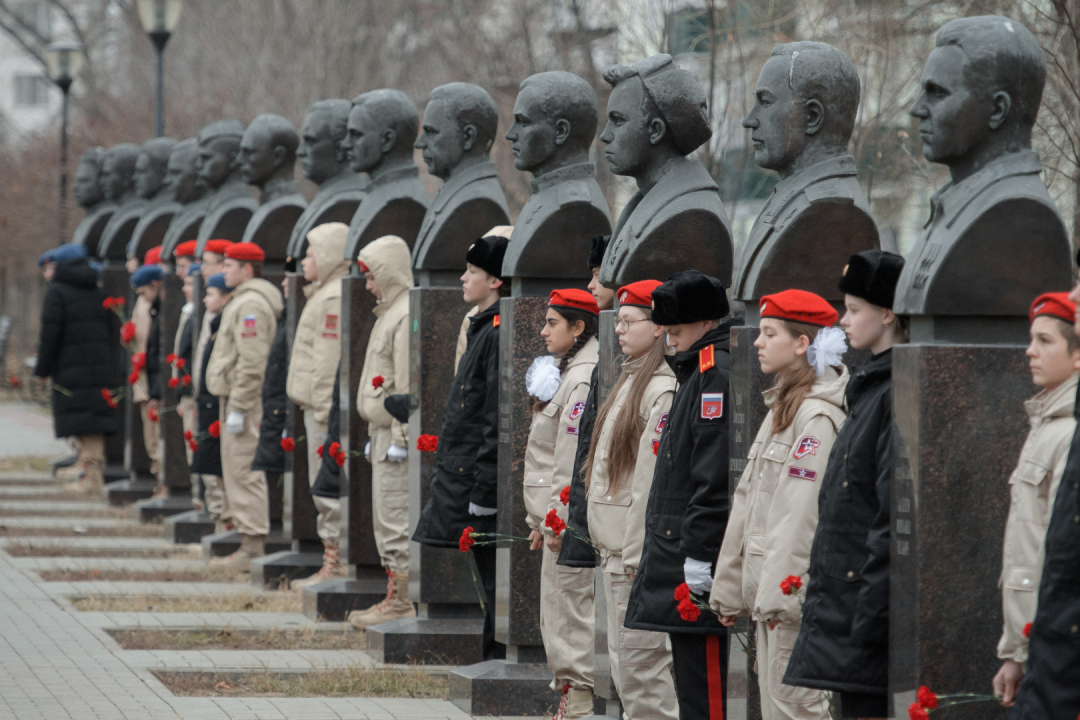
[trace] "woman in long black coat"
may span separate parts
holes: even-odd
[[[216,335],[220,326],[221,318],[219,314],[209,324],[210,337],[206,342],[201,359],[198,387],[196,391],[196,398],[198,425],[197,445],[190,468],[191,473],[207,476],[221,477],[223,473],[220,450],[220,439],[210,434],[210,426],[219,419],[219,398],[208,391],[206,384],[207,367],[216,341]]]

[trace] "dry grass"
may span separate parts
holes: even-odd
[[[9,528],[0,523],[0,537],[152,537],[161,538],[163,530],[160,524],[136,524],[111,527],[84,527],[82,532],[75,532],[75,527]]]
[[[131,570],[106,570],[102,569],[37,571],[43,581],[81,582],[86,581],[129,582],[183,582],[187,583],[206,582],[222,583],[227,582],[239,582],[250,583],[249,576],[228,568],[214,567],[178,571],[164,571],[142,572]]]
[[[132,510],[130,506],[115,507],[103,505],[99,508],[90,510],[84,509],[65,509],[63,501],[58,500],[53,507],[46,512],[39,510],[16,510],[0,509],[0,518],[11,517],[80,517],[132,519]],[[11,501],[22,501],[22,498],[11,497]]]
[[[421,667],[401,671],[347,668],[321,672],[284,674],[267,672],[230,674],[167,672],[154,671],[154,675],[176,695],[186,696],[235,697],[346,697],[448,699],[448,679],[444,676],[429,675]]]
[[[7,458],[0,460],[0,472],[46,472],[50,471],[49,460],[45,458],[33,457],[20,457],[18,458]]]
[[[131,612],[192,613],[255,612],[298,613],[303,610],[300,592],[283,591],[259,595],[216,595],[210,594],[192,597],[152,596],[95,596],[70,598],[77,611],[88,612]]]
[[[14,557],[50,557],[111,558],[138,558],[153,559],[176,558],[177,556],[190,554],[183,546],[179,546],[175,549],[168,548],[156,549],[134,549],[130,550],[114,548],[95,549],[70,547],[59,545],[34,545],[23,543],[15,543],[4,546],[0,549]]]
[[[366,650],[364,633],[351,630],[348,626],[346,630],[339,632],[293,631],[277,629],[253,632],[226,629],[222,630],[171,631],[153,630],[115,630],[107,632],[126,650],[296,650]]]

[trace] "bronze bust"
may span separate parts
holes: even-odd
[[[194,137],[178,142],[170,156],[166,174],[166,182],[170,189],[175,204],[170,208],[163,206],[160,212],[161,220],[165,220],[167,211],[171,210],[167,225],[162,235],[163,256],[171,258],[173,249],[179,243],[195,239],[206,212],[207,198],[206,186],[200,181],[198,170],[198,143]],[[149,225],[143,230],[143,223],[156,222],[152,208],[144,217],[134,235],[138,237],[141,231],[148,234],[157,234]]]
[[[198,152],[197,166],[200,180],[209,192],[205,217],[201,223],[197,237],[199,242],[197,254],[201,253],[202,246],[207,239],[224,239],[239,241],[257,205],[253,199],[250,188],[240,177],[240,167],[237,160],[244,131],[243,124],[235,120],[217,120],[201,129],[197,136]]]
[[[792,287],[814,292],[831,301],[842,302],[836,279],[850,255],[879,246],[878,231],[865,196],[858,182],[855,160],[847,151],[860,101],[860,83],[856,69],[846,54],[831,45],[817,42],[799,42],[777,45],[758,76],[754,105],[741,124],[750,130],[758,166],[777,172],[781,178],[759,216],[737,260],[732,297],[745,302],[748,316],[756,315],[757,302],[762,296]]]
[[[150,237],[143,233],[137,234],[141,226],[146,227],[143,221],[150,213],[160,217],[160,210],[164,209],[171,216],[176,206],[173,200],[173,193],[167,182],[167,168],[171,154],[177,143],[175,139],[162,137],[150,140],[143,144],[137,159],[133,179],[136,195],[143,201],[137,213],[126,212],[118,212],[114,219],[122,217],[125,213],[130,216],[126,222],[131,226],[124,231],[127,236],[127,256],[142,257],[149,248],[159,244],[162,236]]]
[[[294,225],[308,205],[294,179],[296,150],[299,144],[299,138],[291,122],[285,117],[275,114],[264,114],[256,117],[244,132],[237,160],[242,180],[260,189],[259,207],[249,220],[241,241],[256,243],[265,250],[267,260],[280,260],[284,258],[287,244]]]
[[[420,273],[421,285],[430,284],[435,273],[456,284],[468,248],[494,226],[509,225],[509,213],[504,194],[498,182],[496,170],[489,157],[498,129],[498,109],[490,95],[483,88],[469,83],[455,82],[432,89],[424,114],[420,137],[416,139],[415,147],[420,150],[430,173],[444,181],[426,214],[413,251],[413,268]]]
[[[589,160],[589,151],[596,134],[598,122],[598,104],[595,91],[585,80],[568,72],[552,71],[533,75],[521,83],[514,108],[514,123],[505,136],[511,143],[517,169],[533,173],[532,194],[520,213],[508,246],[503,266],[503,275],[512,278],[514,295],[545,294],[556,283],[589,279],[586,271],[591,237],[611,233],[611,216],[605,197],[595,178],[595,166]]]
[[[924,158],[950,167],[951,180],[931,197],[931,215],[922,236],[909,255],[897,287],[894,308],[898,313],[935,317],[933,337],[949,335],[947,316],[984,316],[992,324],[1012,316],[1012,334],[1018,341],[1027,336],[1027,312],[1032,299],[1042,292],[1068,289],[1072,284],[1071,250],[1066,227],[1040,176],[1043,169],[1036,153],[1031,150],[1031,138],[1045,83],[1045,57],[1036,38],[1021,23],[998,15],[956,19],[947,23],[937,32],[935,47],[924,66],[920,93],[909,112],[918,119]],[[923,339],[925,323],[912,321],[912,340]],[[1000,339],[1000,332],[989,330],[978,339]]]
[[[105,149],[98,146],[87,148],[81,157],[75,176],[73,188],[75,200],[86,212],[73,234],[72,242],[84,246],[92,253],[96,252],[102,232],[116,207],[114,203],[106,200],[101,183],[101,175]]]
[[[693,267],[728,284],[732,269],[732,248],[730,227],[716,184],[701,163],[686,157],[709,140],[712,135],[704,92],[690,73],[676,66],[668,54],[649,57],[631,66],[615,65],[604,70],[603,77],[613,88],[608,101],[608,122],[600,138],[613,173],[635,178],[639,189],[623,210],[617,222],[600,270],[600,282],[611,288],[647,278],[664,280],[675,272]]]
[[[104,259],[123,259],[130,236],[139,217],[147,204],[146,200],[138,196],[135,189],[135,173],[136,163],[141,153],[141,146],[131,143],[122,143],[111,147],[106,151],[102,166],[101,182],[103,193],[107,199],[116,203],[116,209],[102,232],[97,251],[98,256]]]

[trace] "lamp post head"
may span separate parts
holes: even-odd
[[[50,79],[66,94],[81,71],[85,58],[85,49],[83,45],[76,42],[60,41],[49,44],[45,50],[46,60]]]

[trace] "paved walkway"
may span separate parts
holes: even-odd
[[[28,403],[0,403],[0,429],[2,433],[0,444],[0,458],[41,457],[52,459],[69,455],[73,452],[67,444],[56,439],[53,435],[53,427],[51,418],[43,408]]]

